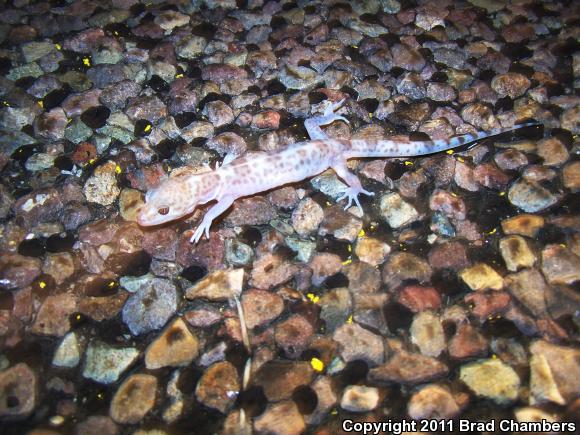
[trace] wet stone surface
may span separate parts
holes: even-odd
[[[113,0],[108,2],[15,0],[3,3],[0,22],[0,433],[21,434],[266,434],[339,433],[344,418],[367,422],[462,418],[484,422],[500,418],[578,422],[580,277],[580,186],[578,8],[574,2],[416,1]],[[192,233],[216,201],[214,181],[197,193],[176,182],[183,206],[196,205],[187,216],[153,227],[139,225],[139,211],[160,181],[191,171],[200,174],[241,159],[248,163],[235,179],[222,180],[220,195],[282,175],[297,181],[239,198],[210,225],[208,238],[190,244]],[[300,156],[292,144],[309,140],[304,120],[327,113],[328,104],[342,101],[341,119],[320,127],[327,136],[342,141],[394,140],[409,145],[532,122],[537,124],[436,153],[349,159],[346,172],[330,148],[320,147],[318,156]],[[273,161],[254,175],[256,153],[271,153],[294,148],[300,160]],[[361,210],[341,199],[353,176],[373,195],[359,195]],[[314,175],[303,169],[322,160],[333,163]]]

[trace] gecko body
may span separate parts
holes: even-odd
[[[184,174],[169,178],[146,193],[145,203],[138,214],[138,223],[143,226],[157,225],[177,219],[192,213],[198,205],[216,201],[206,214],[191,238],[191,242],[195,243],[205,234],[209,239],[209,231],[212,221],[228,209],[237,198],[248,196],[311,177],[331,168],[349,186],[338,200],[348,198],[347,209],[354,201],[360,209],[358,194],[374,195],[363,188],[358,177],[347,168],[347,160],[353,158],[378,157],[400,157],[430,154],[446,150],[522,127],[536,124],[530,123],[509,128],[463,135],[446,140],[420,141],[400,140],[341,140],[328,138],[320,126],[339,120],[349,121],[333,112],[342,102],[329,105],[323,116],[307,119],[305,126],[312,140],[294,144],[281,151],[246,156],[232,160],[227,155],[222,166],[212,171],[199,174]]]

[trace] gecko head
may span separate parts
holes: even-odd
[[[195,190],[186,188],[187,181],[180,177],[166,179],[158,186],[148,191],[145,198],[145,202],[142,206],[138,214],[137,220],[140,226],[151,226],[158,225],[178,219],[191,213],[199,203],[196,199]]]

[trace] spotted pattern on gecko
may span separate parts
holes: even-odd
[[[419,156],[443,151],[519,128],[537,124],[533,123],[521,124],[513,127],[463,135],[446,140],[420,141],[402,140],[338,140],[327,137],[320,127],[338,120],[349,121],[333,112],[342,105],[342,101],[329,105],[323,116],[306,119],[305,126],[311,140],[291,145],[282,151],[249,155],[232,160],[231,156],[226,156],[223,165],[212,171],[198,174],[183,174],[169,178],[147,192],[145,202],[138,215],[138,223],[143,226],[159,225],[191,214],[197,206],[213,201],[217,201],[207,212],[191,238],[191,243],[197,243],[204,234],[209,238],[209,231],[213,220],[227,210],[236,199],[252,195],[314,176],[331,167],[348,186],[342,196],[336,200],[348,199],[346,209],[354,202],[361,209],[358,194],[375,195],[363,188],[358,177],[347,169],[347,160],[353,158]]]

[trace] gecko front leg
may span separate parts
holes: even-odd
[[[190,240],[191,243],[197,243],[205,233],[207,239],[209,239],[209,231],[213,220],[220,215],[231,206],[235,198],[228,196],[224,196],[226,197],[219,198],[217,203],[207,211],[202,221],[195,231]]]
[[[337,120],[345,121],[348,125],[348,120],[343,116],[333,113],[342,106],[345,100],[344,99],[338,102],[329,104],[325,110],[324,115],[307,119],[303,122],[311,140],[321,140],[328,139],[328,137],[320,127],[331,123]]]
[[[348,198],[348,202],[344,209],[348,209],[352,205],[353,200],[361,212],[363,212],[362,207],[357,196],[360,194],[364,194],[370,196],[374,196],[374,192],[370,192],[364,189],[363,188],[358,177],[347,169],[346,160],[339,160],[331,166],[338,176],[347,183],[348,187],[341,196],[337,198],[337,202],[345,198]]]

